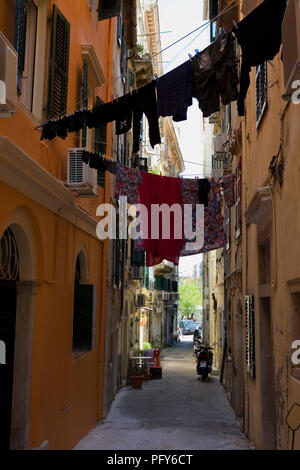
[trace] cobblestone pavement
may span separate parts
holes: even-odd
[[[175,346],[162,351],[162,366],[163,370],[162,379],[148,381],[144,382],[141,390],[136,390],[129,386],[122,388],[115,398],[109,413],[104,422],[99,424],[76,445],[74,449],[81,450],[229,450],[252,449],[251,444],[243,433],[217,376],[210,376],[209,381],[204,383],[199,379],[196,373],[196,364],[192,354],[192,337],[187,336]]]

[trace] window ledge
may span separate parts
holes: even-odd
[[[96,53],[93,44],[86,44],[81,46],[81,51],[83,60],[87,60],[89,73],[91,77],[95,87],[99,87],[106,83],[106,81],[104,73]]]

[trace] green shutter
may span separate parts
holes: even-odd
[[[100,128],[95,128],[94,136],[94,149],[95,153],[103,154],[101,155],[105,156],[106,152],[107,130],[107,125],[106,124],[99,127]],[[104,172],[97,170],[97,184],[102,187],[106,186],[105,185],[105,172]],[[98,97],[96,97],[96,106],[100,106],[101,105],[105,103]]]
[[[253,379],[256,374],[255,365],[255,318],[254,299],[254,295],[246,295],[245,298],[246,322],[246,359],[247,371]]]
[[[100,21],[106,19],[111,18],[115,16],[119,16],[121,9],[121,0],[99,0],[98,13],[98,20]]]
[[[86,60],[84,60],[83,80],[83,108],[86,110],[88,107],[88,64]],[[82,130],[82,147],[84,148],[86,147],[87,137],[87,127],[86,123],[85,123]]]
[[[17,78],[18,92],[21,93],[21,81],[25,66],[26,42],[27,18],[28,13],[27,9],[27,5],[28,1],[26,0],[17,0],[16,11],[16,16],[15,39],[15,47],[18,53],[18,76]]]
[[[48,119],[65,113],[67,106],[68,77],[69,61],[70,33],[70,24],[54,4],[53,8],[51,42],[48,93]]]

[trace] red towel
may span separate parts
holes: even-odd
[[[163,229],[164,231],[168,222],[167,217],[162,217],[161,212],[159,215],[159,235],[158,239],[151,239],[152,228],[151,223],[151,208],[153,204],[166,204],[170,207],[177,203],[180,207],[175,206],[183,219],[182,200],[182,182],[181,178],[163,177],[149,173],[141,172],[143,183],[139,185],[140,203],[147,207],[148,214],[148,238],[145,238],[145,234],[143,231],[143,240],[146,253],[146,266],[152,266],[161,263],[163,259],[170,261],[178,265],[181,250],[184,244],[184,234],[182,228],[183,223],[179,220],[174,225],[174,212],[170,211],[170,238],[163,238]],[[142,218],[142,224],[144,228],[147,224],[147,221]],[[177,237],[181,230],[181,239]]]

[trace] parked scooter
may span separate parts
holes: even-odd
[[[198,357],[198,353],[199,353],[203,344],[201,336],[197,337],[195,337],[193,341],[193,353],[196,358]]]
[[[208,375],[208,374],[212,372],[213,356],[213,348],[205,345],[201,344],[199,348],[199,352],[197,354],[197,374],[202,376],[202,380],[203,382],[207,379]]]

